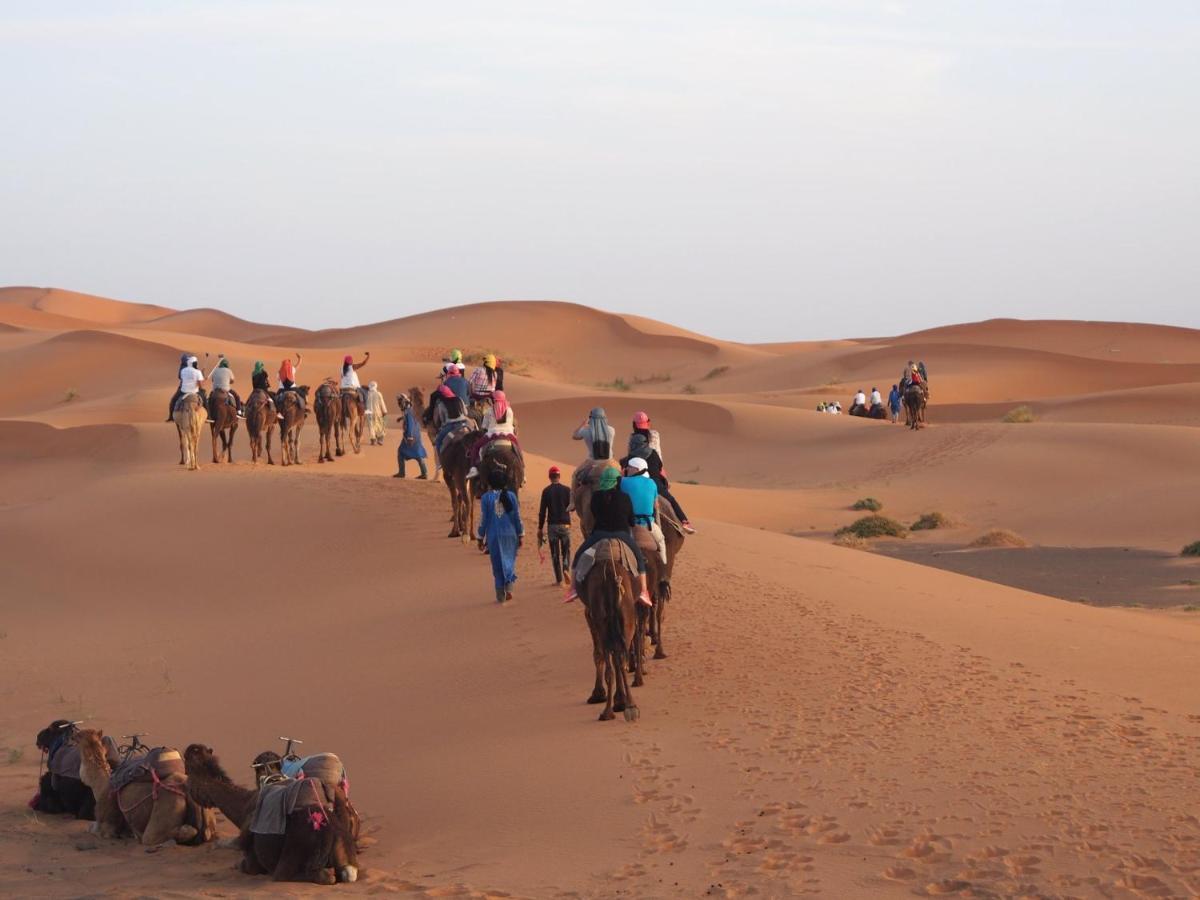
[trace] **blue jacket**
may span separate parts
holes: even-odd
[[[444,380],[444,384],[453,391],[458,398],[462,400],[464,404],[469,404],[469,383],[466,378],[460,375],[454,375]]]
[[[899,391],[894,388],[890,391],[888,401],[891,411],[898,412],[901,406],[901,399]]]
[[[635,521],[640,525],[648,526],[650,522],[656,519],[656,509],[658,493],[658,488],[654,481],[648,476],[639,475],[632,477],[622,477],[620,485],[621,491],[629,496],[633,507]]]

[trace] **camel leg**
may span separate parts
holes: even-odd
[[[212,440],[212,461],[215,465],[221,461],[218,452],[218,446],[221,436],[217,423],[213,422],[210,427]]]
[[[614,668],[610,653],[604,651],[605,701],[605,706],[599,717],[599,721],[608,721],[614,719]]]
[[[636,623],[628,669],[634,674],[633,687],[639,687],[644,684],[643,671],[644,645],[648,614],[652,612],[639,604]]]
[[[605,654],[598,636],[592,628],[593,653],[596,677],[593,691],[586,702],[590,704],[605,703],[609,699],[605,687],[604,679],[605,665]]]
[[[185,448],[185,439],[183,430],[177,422],[177,431],[179,442],[180,454],[179,465],[184,465],[186,453]]]
[[[234,438],[238,429],[237,419],[235,417],[229,432],[228,442],[226,448],[227,462],[231,463],[233,462],[232,453],[232,449],[234,442]]]
[[[652,614],[652,618],[655,635],[655,648],[654,659],[666,659],[667,655],[663,647],[663,623],[667,598],[660,589]]]

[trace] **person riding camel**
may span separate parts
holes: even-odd
[[[447,435],[465,428],[469,430],[474,427],[473,420],[469,417],[466,405],[462,399],[458,397],[448,385],[443,384],[435,392],[431,399],[430,407],[426,414],[430,422],[434,421],[431,414],[439,403],[445,410],[445,420],[434,439],[434,447],[435,453],[440,453]]]
[[[492,404],[484,413],[481,429],[482,433],[472,446],[469,456],[471,467],[466,477],[469,481],[478,475],[478,466],[488,444],[497,439],[503,439],[511,442],[515,453],[523,461],[523,455],[516,434],[516,421],[515,410],[508,404],[505,393],[497,390],[493,395]]]
[[[629,459],[625,474],[620,483],[620,489],[630,496],[633,507],[635,525],[648,529],[654,539],[658,554],[663,564],[667,564],[666,542],[657,515],[658,488],[649,475],[646,460],[636,456]]]
[[[911,382],[910,374],[914,367],[914,361],[909,360],[902,371],[899,386],[900,392],[902,396]]]
[[[299,400],[302,410],[305,406],[305,399],[303,394],[295,390],[296,380],[302,361],[302,355],[297,351],[295,363],[289,357],[282,360],[278,373],[280,380],[280,387],[276,395],[276,405],[281,407],[285,392],[293,392]]]
[[[917,366],[919,374],[921,378],[921,382],[926,399],[929,397],[929,381],[926,368],[924,362],[920,361]]]
[[[353,362],[353,356],[348,354],[344,357],[343,362],[340,383],[340,389],[344,392],[352,391],[358,395],[362,387],[356,370],[363,368],[368,363],[370,356],[370,351],[365,351],[363,360],[357,364]]]
[[[865,412],[867,399],[865,392],[860,387],[853,397],[850,409],[850,414],[853,415],[858,411]]]
[[[172,397],[169,406],[169,413],[166,422],[170,423],[174,422],[173,417],[174,407],[176,403],[182,395],[182,381],[178,373],[188,366],[189,353],[183,353],[180,357],[179,366],[177,370],[177,388]]]
[[[870,407],[874,408],[882,405],[883,401],[882,395],[877,387],[873,387],[870,396]]]
[[[218,365],[210,374],[210,378],[213,391],[222,390],[231,398],[237,410],[238,418],[244,418],[243,402],[238,394],[232,387],[235,377],[228,359],[221,353]],[[216,417],[211,408],[209,408],[210,418],[215,419]]]
[[[447,387],[462,401],[465,406],[470,405],[470,385],[464,376],[465,368],[461,362],[452,361],[447,366],[443,383]]]
[[[208,400],[207,394],[202,386],[206,378],[199,366],[197,357],[184,353],[181,357],[182,364],[179,374],[179,387],[171,399],[170,408],[170,415],[167,421],[172,422],[176,403],[186,395],[198,394],[203,405],[207,408]]]
[[[504,391],[504,373],[503,362],[500,358],[496,357],[494,366],[495,378],[495,391]]]
[[[589,415],[572,434],[572,439],[584,441],[587,452],[587,462],[612,461],[616,434],[615,430],[608,422],[604,408],[597,407],[592,409]]]
[[[594,528],[573,557],[570,576],[570,589],[563,602],[571,602],[579,598],[575,573],[579,560],[586,551],[601,541],[608,539],[620,540],[630,548],[637,562],[638,600],[642,605],[653,606],[647,586],[645,559],[633,536],[632,530],[635,524],[633,508],[629,495],[618,489],[621,479],[617,469],[607,468],[601,473],[589,507],[594,520]]]
[[[621,460],[621,466],[626,469],[633,458],[640,458],[646,461],[650,478],[654,481],[659,495],[668,501],[682,528],[691,535],[696,532],[679,503],[670,491],[662,456],[660,432],[651,428],[650,420],[646,412],[637,412],[633,420],[633,431],[629,439],[629,451],[627,456]]]

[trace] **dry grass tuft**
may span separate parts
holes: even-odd
[[[838,530],[835,534],[835,538],[845,535],[854,535],[861,538],[869,538],[885,536],[906,537],[907,529],[901,523],[881,515],[871,515],[859,519],[850,525]]]
[[[1181,556],[1200,556],[1200,541],[1196,541],[1186,546],[1181,551]]]
[[[935,511],[921,515],[919,519],[911,526],[911,530],[915,531],[920,530],[930,530],[948,527],[951,525],[951,521],[945,516],[939,512]]]
[[[853,534],[843,534],[835,538],[833,543],[837,546],[853,549],[864,550],[870,551],[871,547],[870,542],[864,538]]]
[[[1001,421],[1005,423],[1030,423],[1035,421],[1035,415],[1031,407],[1027,405],[1021,405],[1011,410],[1002,417]]]
[[[971,542],[968,546],[978,548],[993,548],[1000,547],[1019,548],[1030,547],[1029,542],[1012,531],[1004,529],[995,529],[987,532]]]
[[[851,507],[852,510],[865,510],[873,512],[877,512],[883,508],[882,502],[872,497],[867,497],[857,500]]]

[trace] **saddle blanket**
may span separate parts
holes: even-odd
[[[157,747],[143,755],[132,757],[119,765],[112,774],[110,781],[110,789],[115,793],[133,782],[151,780],[152,771],[162,781],[174,775],[183,775],[185,771],[183,759],[178,750],[164,747]]]
[[[320,753],[297,759],[286,759],[282,761],[282,773],[291,778],[302,779],[306,778],[318,780],[324,787],[326,800],[332,804],[334,787],[340,785],[345,793],[349,794],[349,785],[347,772],[339,757],[331,753]]]
[[[324,787],[318,779],[307,778],[300,780],[295,779],[274,783],[260,788],[250,829],[254,834],[281,835],[285,833],[288,818],[296,809],[311,805],[324,806]]]
[[[624,566],[632,574],[636,575],[638,568],[637,561],[631,549],[623,541],[616,539],[604,539],[582,553],[576,566],[574,572],[576,583],[581,584],[587,577],[594,565],[599,562],[615,562]]]

